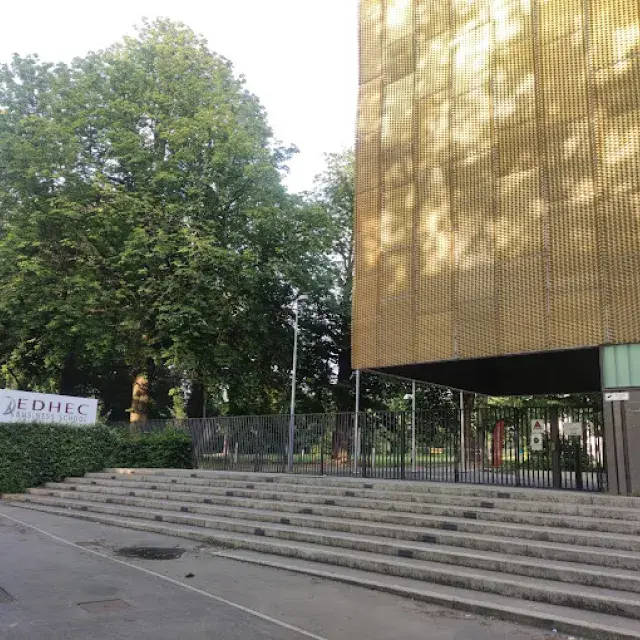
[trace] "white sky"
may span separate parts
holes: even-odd
[[[266,108],[276,139],[299,146],[301,152],[292,163],[287,183],[294,192],[312,187],[312,178],[324,168],[324,153],[340,151],[354,144],[357,91],[357,0],[111,0],[105,3],[92,3],[85,0],[23,0],[4,4],[0,21],[0,62],[8,61],[12,53],[38,53],[42,59],[50,61],[68,61],[89,51],[105,48],[132,30],[143,18],[167,17],[183,22],[207,38],[211,49],[234,62],[236,72],[246,75],[248,88],[259,97]]]

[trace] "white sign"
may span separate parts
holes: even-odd
[[[531,424],[532,434],[539,433],[544,433],[546,430],[546,422],[542,419],[532,419]]]
[[[575,436],[583,436],[583,423],[562,423],[562,429],[563,435],[568,437]]]
[[[543,437],[542,433],[533,433],[531,437],[530,446],[530,451],[538,452],[543,450]]]
[[[605,401],[608,402],[625,401],[629,401],[630,397],[629,392],[612,392],[608,393],[605,393]]]
[[[97,400],[74,397],[0,389],[0,423],[24,422],[43,423],[58,423],[84,425],[91,425],[95,423],[97,418]]]

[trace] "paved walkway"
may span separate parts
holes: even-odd
[[[186,540],[128,530],[11,507],[0,502],[0,637],[4,640],[103,640],[123,639],[147,640],[304,640],[347,640],[353,638],[376,640],[534,640],[564,637],[553,633],[414,602],[368,590],[273,569],[239,563],[215,556],[216,549],[192,544]],[[185,551],[176,559],[154,560],[121,556],[118,549],[141,546],[170,548],[179,546]]]

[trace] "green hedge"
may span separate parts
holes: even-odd
[[[158,468],[192,468],[192,456],[191,437],[183,431],[171,430],[149,434],[133,435],[122,429],[115,430],[102,426],[84,428],[55,425],[29,424],[0,424],[0,493],[14,493],[52,481],[57,482],[68,476],[78,476],[107,467]]]
[[[116,440],[113,453],[113,463],[107,466],[118,467],[147,468],[193,468],[193,455],[190,436],[182,431],[170,429],[149,434],[133,435],[127,430],[117,430],[116,435]]]

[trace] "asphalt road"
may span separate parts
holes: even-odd
[[[135,531],[17,508],[0,502],[0,639],[7,640],[98,640],[130,639],[141,640],[302,640],[306,638],[324,640],[538,640],[563,637],[553,633],[419,603],[347,585],[216,557],[216,548],[192,544],[187,540]],[[119,549],[141,547],[181,548],[174,559],[154,560],[120,555]]]

